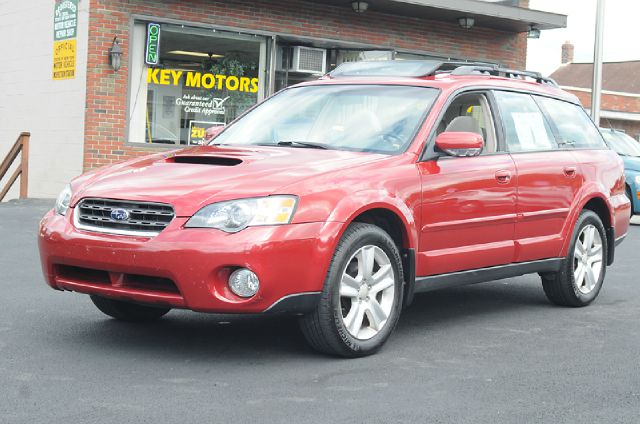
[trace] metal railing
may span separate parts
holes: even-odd
[[[20,153],[21,155],[20,163],[16,168],[9,178],[7,182],[0,192],[0,201],[2,201],[16,180],[20,177],[20,199],[27,198],[28,194],[28,165],[30,132],[22,132],[0,165],[0,183]]]

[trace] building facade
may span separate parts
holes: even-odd
[[[10,48],[11,67],[0,72],[5,81],[21,81],[6,92],[9,100],[0,114],[0,155],[4,155],[20,131],[32,132],[30,197],[53,197],[69,179],[87,170],[158,150],[202,143],[203,130],[214,125],[225,125],[255,103],[289,85],[316,78],[346,61],[390,59],[449,59],[497,63],[514,68],[524,68],[528,29],[547,29],[565,26],[567,17],[528,9],[528,1],[429,0],[411,1],[379,0],[368,2],[335,1],[209,0],[180,1],[176,0],[38,0],[27,6],[11,3],[9,13],[0,16],[0,22],[17,40]],[[72,62],[59,59],[61,48],[71,44],[75,53],[75,70],[62,72]],[[37,105],[37,114],[27,111]]]

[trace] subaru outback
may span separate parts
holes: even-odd
[[[352,357],[375,353],[386,341],[416,293],[533,273],[540,274],[543,291],[552,303],[572,307],[586,306],[598,296],[616,247],[627,234],[630,214],[622,161],[608,146],[576,98],[537,73],[508,70],[493,65],[424,61],[346,63],[319,80],[287,88],[254,107],[224,129],[210,130],[208,145],[150,155],[86,173],[69,183],[40,224],[39,244],[44,274],[51,288],[88,294],[99,310],[118,320],[139,321],[158,319],[174,308],[213,313],[287,313],[298,316],[302,332],[312,347],[324,353]]]

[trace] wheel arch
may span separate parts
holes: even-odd
[[[613,264],[615,241],[614,227],[615,219],[612,206],[606,197],[601,193],[595,191],[584,197],[581,200],[569,215],[567,222],[568,224],[564,233],[565,238],[561,255],[563,257],[567,255],[577,220],[582,211],[589,210],[595,213],[601,220],[605,229],[605,233],[607,240],[607,265]]]
[[[407,306],[411,304],[413,300],[415,288],[415,274],[416,270],[415,257],[415,252],[417,245],[417,236],[415,223],[411,215],[405,215],[400,208],[391,203],[385,202],[369,204],[357,210],[344,225],[343,233],[348,226],[355,222],[359,222],[368,223],[379,227],[389,234],[398,248],[401,254],[403,273],[403,306]]]

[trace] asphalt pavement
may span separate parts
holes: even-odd
[[[32,200],[0,204],[0,405],[0,423],[209,423],[213,424],[272,423],[639,423],[640,418],[640,226],[633,226],[625,242],[616,251],[616,263],[608,269],[604,287],[597,301],[587,308],[574,309],[549,305],[536,275],[423,294],[403,314],[396,331],[382,351],[371,357],[349,360],[326,357],[309,350],[293,319],[282,317],[243,317],[200,314],[175,310],[157,323],[135,325],[116,322],[101,314],[85,295],[55,291],[46,286],[41,273],[36,241],[37,223],[53,202]]]

